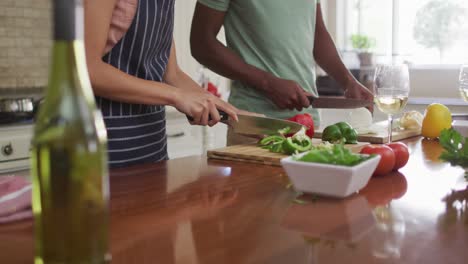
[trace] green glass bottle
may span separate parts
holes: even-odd
[[[54,41],[49,82],[44,102],[41,106],[37,118],[32,146],[31,160],[33,185],[33,209],[35,220],[36,251],[34,264],[77,263],[108,263],[110,257],[108,251],[108,236],[109,192],[107,158],[107,137],[102,116],[96,107],[87,70],[83,39],[83,11],[82,0],[53,0],[54,8]]]

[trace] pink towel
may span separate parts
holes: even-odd
[[[0,176],[0,224],[8,223],[25,219],[28,219],[32,217],[31,202],[31,186],[30,182],[23,177],[17,176]]]

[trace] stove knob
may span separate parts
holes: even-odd
[[[2,147],[2,152],[5,156],[9,156],[13,154],[13,148],[10,142],[9,144]]]

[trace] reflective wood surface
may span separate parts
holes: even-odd
[[[416,138],[406,141],[412,154],[409,163],[397,173],[383,177],[373,178],[361,192],[343,200],[309,196],[299,197],[305,204],[294,203],[295,192],[287,188],[288,180],[281,168],[244,163],[208,160],[204,156],[173,160],[163,163],[111,171],[111,249],[114,263],[234,263],[464,263],[468,263],[468,190],[463,170],[437,160],[442,150],[438,143]],[[33,263],[33,229],[32,220],[0,227],[0,263]]]

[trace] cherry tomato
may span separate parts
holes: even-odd
[[[392,142],[394,143],[385,144],[393,150],[395,155],[396,161],[393,170],[397,170],[403,167],[407,164],[409,157],[409,153],[408,148],[404,143],[400,142]]]
[[[379,176],[387,174],[392,171],[395,165],[395,154],[391,148],[387,146],[383,145],[376,146],[372,145],[368,145],[363,148],[360,152],[362,154],[377,154],[381,156],[381,159],[373,175],[375,176]]]

